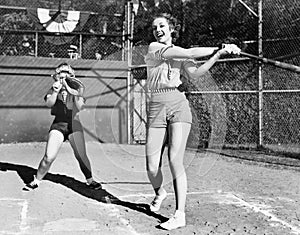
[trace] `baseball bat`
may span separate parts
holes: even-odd
[[[270,59],[264,57],[260,57],[252,54],[244,53],[246,52],[241,52],[240,55],[253,59],[255,59],[274,66],[287,70],[298,73],[300,73],[300,67],[295,65]]]

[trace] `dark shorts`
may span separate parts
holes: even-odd
[[[66,141],[69,137],[69,135],[75,132],[83,132],[83,130],[82,126],[80,122],[76,120],[74,120],[71,122],[65,122],[54,120],[50,128],[49,132],[52,130],[57,130],[61,132],[64,136],[64,141]]]
[[[192,116],[190,107],[189,102],[186,97],[184,93],[176,89],[169,91],[157,93],[152,93],[148,108],[148,127],[165,127],[169,124],[176,123],[174,122],[179,122],[192,123]]]

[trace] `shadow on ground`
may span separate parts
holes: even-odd
[[[120,200],[120,199],[103,189],[97,190],[90,189],[86,184],[66,175],[48,173],[44,179],[50,181],[54,183],[60,184],[74,191],[79,194],[88,198],[93,199],[99,202],[104,203],[109,203],[118,205],[129,208],[129,209],[137,211],[160,220],[162,223],[168,219],[161,215],[154,213],[149,210],[149,205],[142,203],[134,203]],[[29,183],[33,180],[33,176],[37,170],[33,168],[28,166],[9,163],[0,162],[0,171],[14,171],[18,174],[25,184]]]

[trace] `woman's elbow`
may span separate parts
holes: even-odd
[[[76,106],[79,111],[83,110],[85,105],[84,103],[77,103]]]
[[[200,69],[202,70],[198,70],[191,74],[190,73],[190,77],[196,79],[194,78],[199,78],[199,77],[204,75],[210,70],[204,69]]]
[[[45,103],[47,107],[51,108],[54,104],[54,102],[47,100]]]
[[[191,50],[186,50],[183,54],[184,56],[183,57],[187,59],[193,59],[197,58],[197,54],[193,53],[195,52]]]
[[[84,105],[81,105],[77,106],[77,109],[80,111],[84,109]]]

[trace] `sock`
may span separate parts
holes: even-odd
[[[41,180],[38,180],[36,177],[36,175],[34,175],[34,180],[33,180],[35,183],[36,185],[37,183],[38,187],[41,182]]]
[[[178,210],[176,210],[175,213],[175,217],[181,217],[185,216],[185,212]]]
[[[93,178],[92,177],[87,179],[86,178],[87,181],[88,186],[89,185],[93,182]]]

